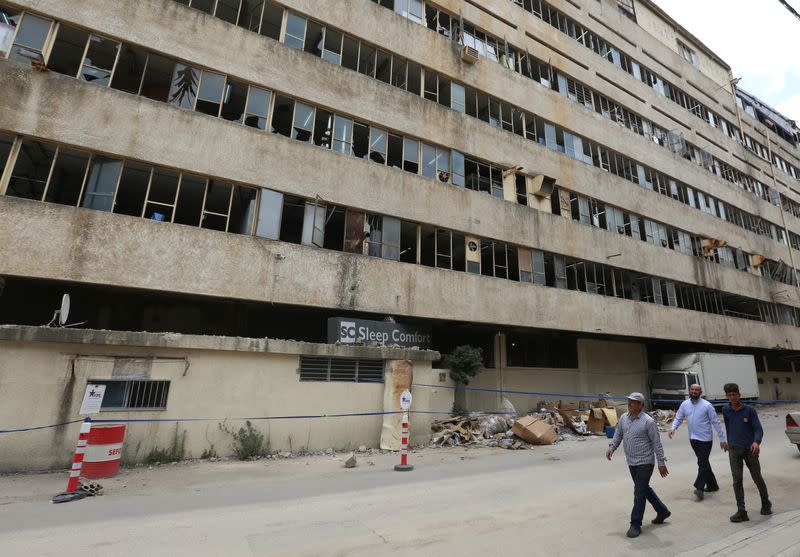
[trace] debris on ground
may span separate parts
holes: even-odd
[[[82,479],[80,479],[77,490],[84,492],[88,496],[99,496],[103,495],[103,489],[102,485],[96,482],[88,482]]]
[[[656,409],[648,413],[657,423],[659,431],[663,432],[671,430],[671,425],[675,417],[675,410]]]
[[[501,414],[479,413],[472,413],[432,422],[431,446],[448,446],[474,445],[512,449],[528,449],[537,444],[550,444],[569,438],[581,438],[588,435],[604,435],[606,427],[616,427],[618,412],[616,408],[610,406],[603,397],[595,401],[582,401],[578,403],[554,403],[550,401],[540,401],[533,410],[517,418],[513,405],[507,399],[503,399]]]
[[[345,462],[344,465],[345,468],[352,468],[356,467],[357,463],[356,457],[355,453],[351,453],[350,455]]]

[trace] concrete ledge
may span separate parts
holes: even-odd
[[[162,333],[42,327],[15,325],[0,325],[0,341],[71,343],[90,345],[131,346],[162,348],[173,348],[241,352],[259,352],[277,354],[291,354],[350,357],[380,359],[407,359],[417,361],[436,361],[441,357],[437,351],[385,347],[349,346],[276,339],[194,335],[175,333]]]

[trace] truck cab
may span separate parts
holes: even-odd
[[[650,372],[650,387],[652,404],[656,408],[677,408],[683,401],[689,397],[689,386],[699,382],[698,375],[689,371],[677,371],[679,370],[667,371],[658,370]]]

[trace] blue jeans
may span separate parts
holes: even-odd
[[[629,466],[630,471],[634,484],[634,504],[632,509],[630,522],[632,526],[641,527],[647,500],[649,501],[658,515],[663,515],[669,512],[667,508],[649,485],[654,469],[654,464],[648,464],[644,465]]]

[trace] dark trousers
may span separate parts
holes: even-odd
[[[749,448],[735,447],[731,446],[729,449],[729,458],[733,480],[733,487],[738,510],[745,511],[745,503],[743,481],[743,465],[746,465],[759,492],[762,506],[771,506],[766,485],[761,474],[759,457],[752,454]]]
[[[690,443],[697,457],[698,470],[698,474],[694,484],[695,488],[701,490],[707,489],[714,492],[719,487],[709,461],[709,457],[713,446],[713,441],[702,441],[691,439]]]
[[[658,515],[662,515],[669,512],[667,508],[659,498],[649,484],[651,478],[654,470],[654,464],[646,464],[648,465],[629,466],[630,471],[634,484],[634,502],[630,522],[632,526],[641,527],[647,501],[649,501]]]

